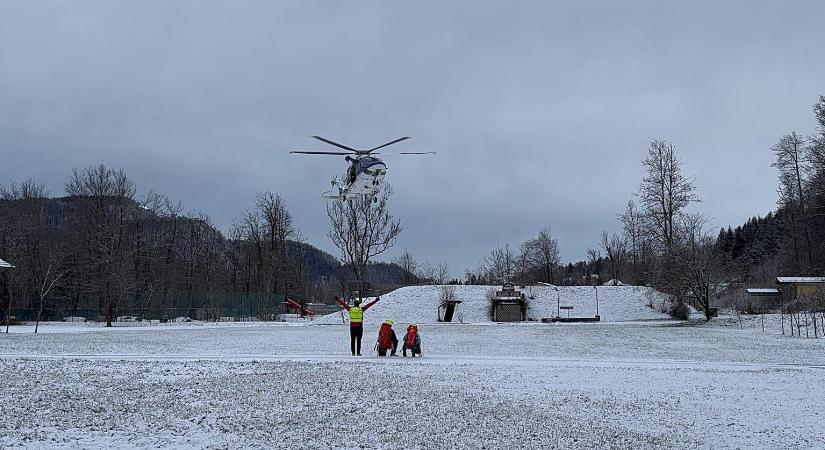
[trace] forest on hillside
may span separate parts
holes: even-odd
[[[339,259],[304,242],[282,197],[272,193],[258,194],[245,214],[235,220],[226,236],[216,228],[207,214],[185,212],[183,205],[153,191],[139,198],[136,187],[124,172],[100,165],[74,170],[65,186],[65,196],[51,198],[42,185],[30,180],[0,188],[0,254],[16,268],[0,272],[0,306],[3,318],[26,320],[80,317],[111,322],[120,316],[148,319],[170,320],[183,317],[212,320],[225,316],[265,319],[286,311],[285,300],[288,296],[301,303],[319,302],[332,303],[335,295],[341,295],[352,276],[349,269]],[[396,284],[406,276],[398,266],[388,263],[374,263],[366,271],[367,280],[385,284]]]

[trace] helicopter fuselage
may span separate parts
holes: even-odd
[[[359,156],[355,157],[347,157],[347,161],[350,162],[350,166],[341,180],[336,179],[332,180],[333,190],[323,196],[326,198],[343,200],[357,196],[371,196],[377,193],[383,180],[387,170],[386,164],[380,159],[372,156]]]

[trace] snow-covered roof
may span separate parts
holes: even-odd
[[[777,295],[779,294],[779,290],[774,288],[750,288],[746,290],[748,294],[757,295]]]
[[[790,283],[794,283],[798,284],[803,283],[825,283],[825,277],[777,277],[776,282],[780,284]]]
[[[1,259],[0,260],[0,268],[12,268],[15,266],[13,266],[7,262]]]

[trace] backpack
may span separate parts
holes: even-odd
[[[415,344],[417,333],[417,325],[409,325],[407,329],[407,333],[405,339],[405,347],[411,348],[415,346]]]
[[[388,349],[392,347],[391,332],[391,325],[385,323],[381,325],[378,337],[378,344],[380,348],[384,349]]]

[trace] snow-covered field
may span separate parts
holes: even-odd
[[[723,317],[710,324],[649,320],[578,324],[429,324],[420,320],[425,358],[350,357],[346,325],[250,323],[206,324],[199,323],[105,328],[87,324],[41,324],[41,333],[31,334],[32,327],[22,326],[0,337],[0,400],[5,418],[0,422],[0,447],[54,447],[380,448],[825,448],[825,393],[821,387],[825,373],[825,340],[782,337],[773,319],[764,334],[758,318]],[[376,340],[378,326],[368,324],[364,340],[365,356]]]

